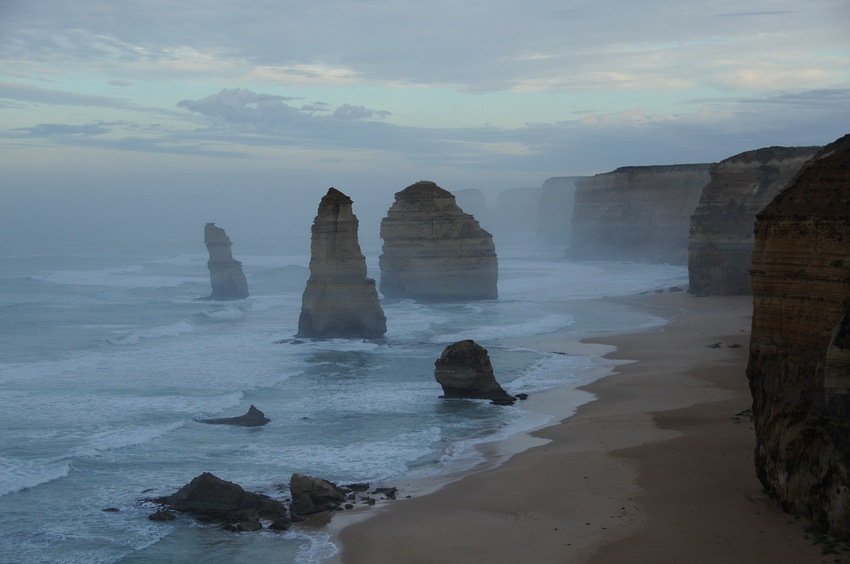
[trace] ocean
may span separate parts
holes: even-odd
[[[663,320],[596,298],[626,295],[687,284],[684,266],[562,261],[556,251],[530,245],[499,249],[499,300],[450,304],[423,304],[408,300],[382,300],[389,330],[383,342],[294,340],[304,286],[308,277],[309,244],[301,254],[240,253],[252,296],[235,302],[198,301],[211,292],[205,252],[144,254],[80,251],[52,255],[19,253],[4,249],[0,281],[0,563],[278,562],[317,563],[337,552],[327,533],[295,527],[285,532],[231,533],[182,515],[167,524],[148,520],[155,507],[144,499],[171,494],[200,473],[209,472],[251,490],[283,499],[291,473],[298,472],[340,482],[390,483],[470,468],[482,459],[476,445],[545,425],[547,418],[522,406],[495,406],[486,401],[439,399],[441,391],[433,376],[434,362],[447,344],[470,337],[489,350],[498,382],[509,392],[534,394],[557,387],[573,388],[588,383],[596,358],[542,352],[504,344],[504,340],[565,330],[574,338],[630,332],[662,324]],[[248,428],[202,424],[196,419],[242,415],[252,403],[272,420],[264,427]],[[366,251],[370,277],[378,278],[377,249]]]

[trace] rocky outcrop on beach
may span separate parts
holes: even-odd
[[[808,517],[837,537],[850,538],[850,221],[850,134],[825,147],[757,217],[752,267],[753,316],[748,375],[752,395],[756,437],[755,460],[757,476],[768,492],[777,499],[785,510]]]
[[[365,258],[361,251],[358,238],[359,223],[352,210],[352,199],[331,187],[321,201],[312,228],[310,275],[302,299],[302,308],[297,336],[313,338],[358,338],[373,339],[380,338],[386,333],[386,318],[380,304],[374,279],[367,278],[367,270]]]
[[[268,423],[270,419],[266,417],[264,413],[258,409],[252,404],[244,415],[234,417],[224,418],[202,419],[198,422],[209,424],[215,424],[241,426],[250,427],[262,426]]]
[[[293,514],[303,516],[336,509],[346,500],[346,492],[335,484],[325,479],[308,476],[300,473],[294,473],[290,480],[290,491],[292,498],[290,509]]]
[[[572,220],[577,180],[585,177],[553,177],[546,180],[542,185],[541,194],[538,204],[538,237],[546,244],[566,247],[570,245],[572,229]]]
[[[380,291],[387,298],[407,298],[425,301],[452,301],[496,299],[498,295],[497,289],[498,269],[495,247],[491,234],[483,229],[475,218],[458,207],[452,194],[432,182],[420,181],[395,194],[395,201],[382,221],[380,233],[383,243],[383,252],[379,260],[381,275]]]
[[[487,399],[499,404],[513,404],[517,398],[508,393],[497,383],[487,349],[472,340],[462,340],[446,347],[440,357],[435,363],[435,378],[442,387],[444,398]]]
[[[710,180],[708,164],[683,164],[666,166],[639,166],[619,168],[613,171],[577,180],[572,221],[572,238],[567,254],[568,258],[586,260],[625,260],[686,265],[690,220],[704,187]]]
[[[769,147],[739,154],[712,165],[710,169],[711,180],[703,189],[699,204],[691,217],[688,253],[689,292],[699,295],[726,295],[749,294],[751,290],[749,273],[754,240],[753,231],[756,216],[788,183],[801,168],[817,151],[819,147]]]
[[[204,241],[209,254],[208,263],[212,292],[207,299],[214,300],[234,300],[247,298],[249,294],[247,281],[242,269],[242,263],[233,258],[231,249],[232,243],[224,229],[218,227],[213,223],[206,223],[204,231]]]
[[[273,528],[281,529],[288,527],[290,521],[283,503],[266,495],[248,492],[237,484],[223,480],[210,473],[206,472],[195,478],[172,495],[160,498],[155,501],[175,511],[190,513],[203,520],[220,523],[233,530],[248,531],[262,528],[261,521],[271,521]],[[157,520],[167,520],[161,516]]]

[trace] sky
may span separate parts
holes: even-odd
[[[291,230],[309,229],[319,199],[331,185],[352,196],[362,226],[366,216],[371,230],[392,202],[392,194],[421,179],[432,180],[450,191],[478,188],[490,194],[511,188],[540,186],[550,176],[592,175],[622,166],[715,162],[744,151],[769,146],[825,145],[850,131],[850,3],[846,0],[700,0],[596,0],[362,1],[218,0],[0,0],[0,242],[67,241],[73,235],[120,240],[152,238],[195,245],[206,221],[215,221],[234,238],[275,240]]]

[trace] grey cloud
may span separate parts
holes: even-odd
[[[13,131],[23,132],[33,137],[48,137],[57,135],[66,136],[87,136],[100,135],[108,133],[112,130],[102,125],[89,124],[83,125],[54,124],[39,124],[31,127],[14,129]]]
[[[390,111],[373,110],[361,105],[357,105],[344,104],[333,111],[332,117],[337,119],[352,120],[367,119],[377,117],[381,118],[392,115]]]
[[[98,107],[125,108],[131,106],[126,101],[118,98],[77,94],[56,90],[14,83],[0,82],[0,98],[39,103],[63,105],[72,105]]]

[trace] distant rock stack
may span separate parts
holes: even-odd
[[[312,338],[359,338],[372,339],[382,337],[386,331],[386,318],[380,304],[374,280],[366,277],[367,271],[365,259],[360,248],[358,238],[358,221],[352,210],[352,199],[331,187],[321,201],[312,228],[310,276],[302,297],[302,309],[299,320],[298,336]]]
[[[452,194],[430,181],[420,181],[395,194],[395,201],[382,221],[380,233],[383,243],[383,252],[379,260],[381,275],[380,291],[387,298],[407,298],[425,301],[455,301],[497,299],[498,264],[492,235],[481,227],[475,218],[458,207]]]
[[[754,242],[753,229],[756,215],[782,190],[807,161],[818,151],[819,147],[769,147],[739,154],[712,165],[710,169],[711,180],[703,189],[699,204],[691,218],[688,252],[689,292],[698,295],[738,295],[751,293],[750,276],[751,256]]]
[[[232,243],[223,228],[216,227],[214,223],[206,223],[204,233],[204,240],[209,254],[208,265],[212,290],[212,294],[206,299],[215,300],[234,300],[247,298],[249,294],[247,281],[242,269],[242,263],[233,258],[231,250]]]
[[[749,360],[747,371],[752,397],[756,439],[755,456],[756,474],[763,485],[786,511],[806,516],[838,537],[850,540],[850,220],[850,134],[821,150],[814,159],[805,165],[794,181],[757,216],[752,267],[753,315]]]
[[[686,265],[690,219],[699,201],[702,189],[710,180],[708,164],[683,164],[679,165],[621,167],[611,172],[577,179],[572,221],[572,234],[567,258],[583,260],[623,260]]]
[[[435,378],[442,387],[445,398],[488,399],[499,404],[513,404],[517,399],[503,390],[496,380],[488,351],[473,340],[463,340],[446,347],[440,357],[435,363]]]

